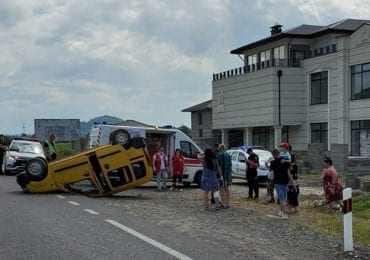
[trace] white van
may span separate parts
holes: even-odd
[[[150,127],[138,127],[102,124],[96,124],[91,127],[89,138],[89,148],[107,144],[111,142],[112,133],[120,129],[121,135],[117,135],[120,139],[120,143],[127,143],[122,146],[130,146],[132,141],[136,137],[143,137],[146,141],[146,147],[151,158],[154,156],[152,147],[164,147],[165,151],[169,158],[170,169],[172,169],[172,161],[171,159],[176,149],[178,148],[183,152],[185,167],[184,166],[183,185],[188,188],[193,183],[197,184],[199,188],[201,182],[202,166],[200,162],[197,158],[198,153],[202,152],[200,148],[194,143],[194,141],[181,131],[177,129],[170,128]]]

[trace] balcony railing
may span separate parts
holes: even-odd
[[[241,67],[230,70],[224,72],[213,74],[213,81],[224,79],[231,77],[248,73],[253,71],[260,70],[272,67],[300,67],[300,60],[298,59],[289,59],[291,60],[285,59],[272,59],[270,60],[269,60]]]
[[[308,51],[307,50],[304,54],[304,59],[308,59],[312,58],[329,54],[337,52],[337,45],[335,44],[331,44],[333,45],[330,45],[318,48]]]
[[[337,52],[337,44],[334,44],[326,46],[307,51],[304,51],[303,56],[305,57],[298,59],[273,59],[241,67],[230,70],[224,72],[213,74],[213,81],[219,80],[227,78],[234,76],[240,75],[254,71],[261,70],[266,68],[275,67],[301,67],[301,60],[304,60],[330,54]]]

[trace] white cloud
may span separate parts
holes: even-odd
[[[18,0],[8,1],[0,0],[0,101],[2,105],[0,133],[20,133],[22,122],[33,132],[33,118],[79,118],[84,121],[103,114],[109,114],[126,119],[133,119],[154,124],[190,125],[190,114],[179,112],[184,108],[206,100],[210,98],[212,73],[231,69],[242,65],[239,57],[229,54],[230,50],[269,35],[269,27],[276,22],[283,24],[285,29],[302,24],[327,24],[346,18],[367,18],[370,8],[368,1],[350,1],[260,0],[256,2],[237,0],[177,0],[112,0],[106,1],[72,0],[28,1]]]

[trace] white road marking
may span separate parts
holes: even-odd
[[[79,203],[72,201],[68,201],[69,203],[76,206],[81,205]]]
[[[99,214],[99,213],[93,210],[89,209],[84,209],[85,211],[91,214],[95,215]]]
[[[58,198],[62,199],[66,198],[64,196],[60,195],[56,195]]]
[[[168,247],[163,244],[152,239],[134,230],[115,221],[114,220],[106,219],[105,221],[128,233],[150,244],[175,257],[179,259],[186,260],[191,260],[193,259],[179,252]]]

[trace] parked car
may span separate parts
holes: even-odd
[[[13,174],[19,173],[25,170],[26,163],[33,158],[40,158],[45,159],[45,157],[41,143],[37,139],[18,138],[14,138],[10,144],[8,148],[4,154],[3,162],[1,166],[4,174]]]
[[[34,158],[28,161],[25,171],[17,175],[17,182],[25,192],[38,193],[56,191],[75,192],[95,196],[105,196],[120,192],[143,184],[151,180],[153,175],[153,171],[149,163],[149,157],[144,149],[145,143],[142,138],[135,138],[131,139],[123,130],[118,130],[112,133],[110,143],[72,156],[48,163],[43,158]]]
[[[263,147],[258,147],[254,148],[253,146],[243,146],[238,148],[228,150],[228,152],[231,156],[232,166],[232,174],[234,178],[246,179],[246,160],[249,156],[246,152],[248,148],[252,148],[254,152],[258,155],[259,159],[259,163],[260,165],[257,169],[257,176],[259,182],[263,182],[267,180],[267,176],[269,175],[269,169],[265,166],[265,162],[272,156],[271,152],[262,148]]]

